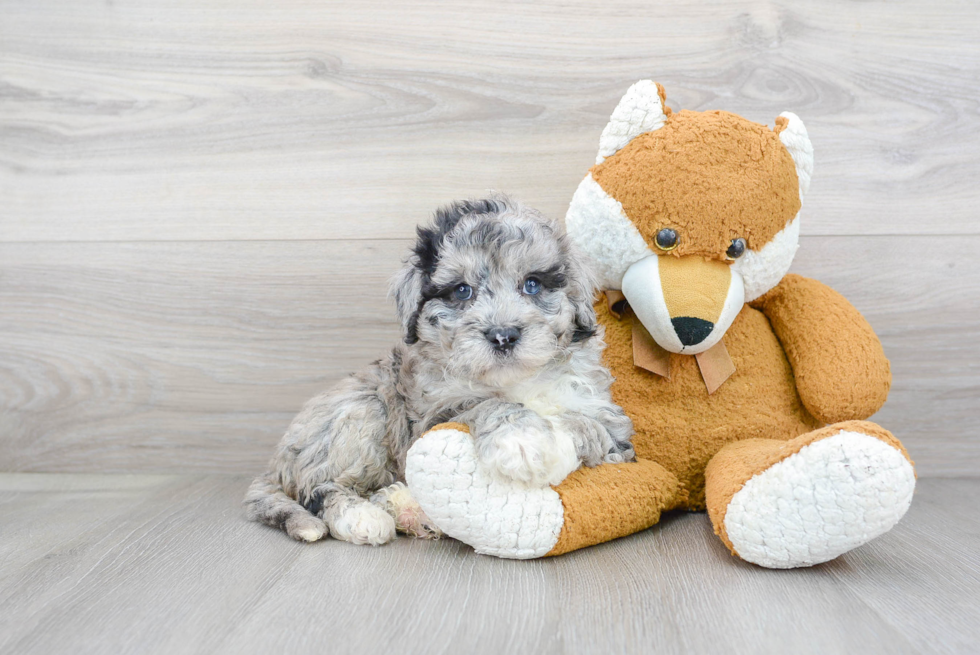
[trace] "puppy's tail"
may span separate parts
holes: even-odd
[[[311,513],[302,505],[285,493],[282,487],[269,473],[252,482],[243,502],[247,518],[283,530],[296,541],[312,542],[323,538],[328,532],[326,525],[321,519]]]

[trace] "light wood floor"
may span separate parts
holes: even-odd
[[[908,517],[890,533],[833,562],[807,570],[777,571],[758,568],[732,558],[714,535],[704,514],[676,514],[644,533],[554,559],[516,562],[481,556],[452,540],[429,542],[402,538],[382,548],[359,547],[331,540],[304,546],[269,528],[244,521],[238,505],[248,480],[235,476],[1,474],[0,493],[0,652],[11,655],[77,653],[298,653],[517,653],[862,653],[976,653],[980,640],[980,514],[976,510],[980,479],[922,480]]]

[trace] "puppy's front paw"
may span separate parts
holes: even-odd
[[[545,429],[533,425],[505,424],[497,428],[483,442],[481,460],[488,469],[500,476],[537,486],[554,485],[559,484],[568,474],[579,466],[579,461],[572,446],[569,453],[569,448],[563,448],[556,440],[556,435]]]
[[[419,538],[428,539],[440,539],[443,533],[432,522],[412,495],[405,483],[397,482],[389,486],[379,490],[373,495],[370,500],[384,509],[395,521],[397,531]]]
[[[327,532],[327,528],[321,519],[308,514],[304,515],[297,512],[286,521],[285,525],[285,529],[288,535],[297,541],[306,542],[313,542],[317,541],[325,536]]]
[[[347,507],[343,512],[330,526],[331,535],[338,539],[356,544],[367,544],[376,546],[391,542],[396,537],[396,529],[395,520],[382,508],[365,501]]]

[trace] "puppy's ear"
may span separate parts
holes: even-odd
[[[412,250],[412,254],[392,280],[390,293],[395,299],[398,315],[403,329],[405,342],[410,345],[418,342],[417,323],[425,302],[432,298],[425,295],[431,277],[437,268],[441,249],[446,236],[453,231],[463,217],[472,213],[499,213],[505,206],[495,198],[481,200],[467,201],[457,201],[436,211],[432,226],[417,226],[417,238]]]
[[[394,299],[399,322],[402,328],[405,342],[410,345],[418,342],[417,323],[422,299],[423,273],[413,260],[409,259],[390,281],[390,294]]]
[[[585,341],[596,335],[597,328],[597,321],[593,305],[597,286],[597,279],[595,274],[587,264],[587,259],[580,253],[567,237],[562,236],[562,241],[569,281],[567,289],[568,296],[574,307],[575,315],[575,328],[572,341],[577,342]]]

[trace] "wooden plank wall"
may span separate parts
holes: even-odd
[[[980,461],[976,424],[980,393],[980,14],[972,2],[779,2],[735,0],[701,2],[388,2],[124,0],[0,0],[0,471],[242,472],[260,469],[292,414],[312,393],[378,355],[398,336],[384,288],[410,243],[413,227],[444,201],[501,188],[558,217],[591,161],[607,115],[630,82],[651,76],[665,85],[672,108],[726,109],[769,124],[784,109],[802,116],[816,148],[816,172],[804,209],[803,240],[795,271],[822,279],[847,295],[881,334],[895,374],[893,394],[878,419],[904,439],[924,476],[975,475]]]

